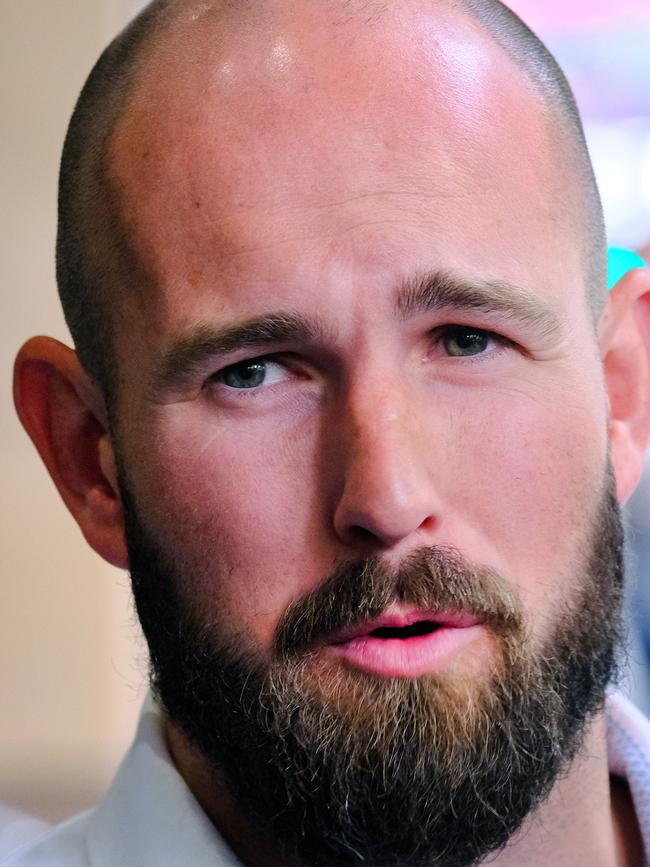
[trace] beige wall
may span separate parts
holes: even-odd
[[[55,291],[53,259],[57,166],[67,120],[85,77],[103,45],[137,5],[136,0],[6,0],[0,4],[0,89],[2,128],[0,139],[1,242],[0,289],[0,428],[2,463],[0,506],[0,801],[9,801],[54,819],[96,799],[105,788],[131,735],[146,683],[144,651],[136,645],[126,575],[106,565],[87,547],[15,417],[11,397],[11,366],[16,350],[26,337],[41,332],[68,340]]]

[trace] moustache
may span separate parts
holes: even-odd
[[[374,619],[383,614],[391,603],[399,602],[426,610],[449,611],[478,618],[496,634],[503,636],[521,634],[524,622],[522,606],[517,593],[501,575],[491,568],[472,563],[451,547],[438,546],[419,549],[408,556],[398,568],[390,569],[376,557],[338,566],[326,580],[313,590],[293,602],[278,623],[275,639],[275,651],[279,657],[287,659],[304,653],[333,634]]]

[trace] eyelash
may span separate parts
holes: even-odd
[[[254,386],[248,389],[229,386],[220,379],[229,371],[247,365],[276,363],[289,369],[287,356],[270,354],[246,358],[224,367],[210,375],[205,383],[206,387],[222,386],[227,389],[229,393],[241,398],[251,396],[260,390],[260,386]],[[514,345],[510,339],[498,333],[489,330],[468,325],[456,324],[450,324],[434,328],[430,333],[433,347],[438,347],[447,339],[464,334],[469,335],[479,335],[498,344],[503,348]],[[458,362],[461,361],[466,364],[478,364],[487,356],[492,355],[494,351],[487,350],[474,355],[460,356],[446,355],[445,357]]]
[[[431,333],[435,347],[440,346],[444,340],[454,336],[459,336],[463,334],[470,335],[477,335],[498,344],[499,349],[509,347],[514,347],[515,345],[513,341],[503,335],[493,331],[486,329],[469,325],[455,324],[440,326]],[[474,355],[460,356],[447,355],[446,357],[457,361],[461,360],[465,363],[479,363],[488,356],[491,356],[497,350],[481,352]]]

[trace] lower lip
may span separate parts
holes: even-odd
[[[439,672],[445,668],[459,650],[476,639],[482,631],[481,624],[467,627],[441,627],[428,635],[399,639],[384,639],[366,635],[338,644],[329,645],[328,650],[351,665],[385,677],[412,678]]]

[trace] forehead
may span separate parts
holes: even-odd
[[[331,14],[315,4],[272,4],[254,21],[209,20],[198,11],[178,20],[154,51],[111,145],[111,178],[131,242],[152,278],[147,297],[148,316],[164,329],[169,318],[200,316],[207,302],[223,313],[255,314],[267,304],[305,302],[316,280],[354,287],[356,279],[396,279],[411,268],[459,269],[468,277],[503,279],[552,293],[581,280],[581,260],[576,237],[578,193],[558,169],[557,133],[534,87],[473,20],[443,3],[426,13],[398,3],[377,19]]]

